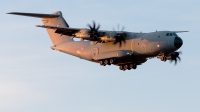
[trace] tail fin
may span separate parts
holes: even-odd
[[[42,14],[32,13],[28,13],[14,12],[8,13],[6,14],[11,14],[25,16],[33,17],[42,18],[42,21],[44,25],[55,26],[65,27],[69,27],[69,26],[63,17],[61,11],[58,11],[52,14]],[[71,41],[72,41],[69,36],[57,34],[54,29],[46,29],[50,37],[53,44],[56,45],[57,45],[64,42]]]

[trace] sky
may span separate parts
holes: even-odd
[[[7,0],[0,3],[0,47],[0,112],[93,112],[175,112],[179,111],[184,112],[200,112],[200,73],[199,69],[200,57],[199,43],[200,17],[200,0],[125,0],[121,1],[109,0],[111,1],[103,0],[100,1],[92,0],[23,0],[14,1]],[[120,71],[117,66],[109,66],[103,67],[98,64],[90,62],[56,51],[50,49],[52,44],[45,29],[34,27],[38,24],[42,24],[41,19],[10,15],[6,15],[10,12],[51,13],[61,10],[64,17],[70,26],[76,28],[86,28],[86,25],[94,20],[102,25],[100,29],[107,30],[111,30],[119,24],[125,27],[125,31],[136,32],[150,32],[166,30],[175,31],[190,31],[186,33],[177,34],[183,39],[183,46],[177,51],[182,51],[181,61],[175,67],[173,63],[163,62],[158,59],[154,58],[139,66],[136,70],[126,71]]]

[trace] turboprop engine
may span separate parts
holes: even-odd
[[[85,39],[86,38],[90,38],[90,35],[88,35],[88,30],[86,29],[81,29],[79,32],[75,33],[74,37],[75,35],[75,37]]]

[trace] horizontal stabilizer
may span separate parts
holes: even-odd
[[[60,16],[61,15],[51,14],[45,14],[33,13],[29,13],[15,12],[11,12],[6,14],[10,14],[17,15],[26,16],[40,18],[55,18]]]
[[[72,36],[72,35],[82,29],[75,28],[71,28],[58,26],[54,26],[42,25],[36,25],[36,27],[40,27],[50,29],[55,29],[55,33],[62,34],[63,35]]]
[[[36,27],[40,27],[44,28],[53,29],[66,28],[68,27],[64,27],[54,26],[42,25],[36,25]]]

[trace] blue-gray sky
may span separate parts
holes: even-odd
[[[184,112],[200,112],[200,71],[199,73],[200,53],[199,47],[200,41],[200,13],[199,0],[153,0],[149,1],[145,0],[125,0],[121,1],[109,0],[111,1],[103,0],[99,1],[91,0],[61,0],[57,1],[51,0],[20,0],[16,1],[3,1],[0,5],[0,47],[0,112],[81,112],[171,112],[175,112],[179,111]],[[125,31],[141,32],[149,32],[165,30],[170,30],[174,31],[183,30],[191,31],[188,33],[182,33],[178,35],[183,39],[184,43],[180,50],[184,53],[181,55],[182,61],[175,66],[168,62],[164,63],[157,59],[149,60],[136,70],[126,71],[120,71],[117,66],[102,67],[98,64],[89,62],[63,53],[51,50],[50,47],[52,44],[45,30],[45,29],[35,27],[36,24],[42,24],[41,19],[7,15],[5,13],[14,11],[19,12],[52,13],[56,11],[62,11],[65,19],[71,27],[79,28],[85,28],[87,24],[94,20],[101,24],[101,29],[110,30],[118,24],[125,26]]]

